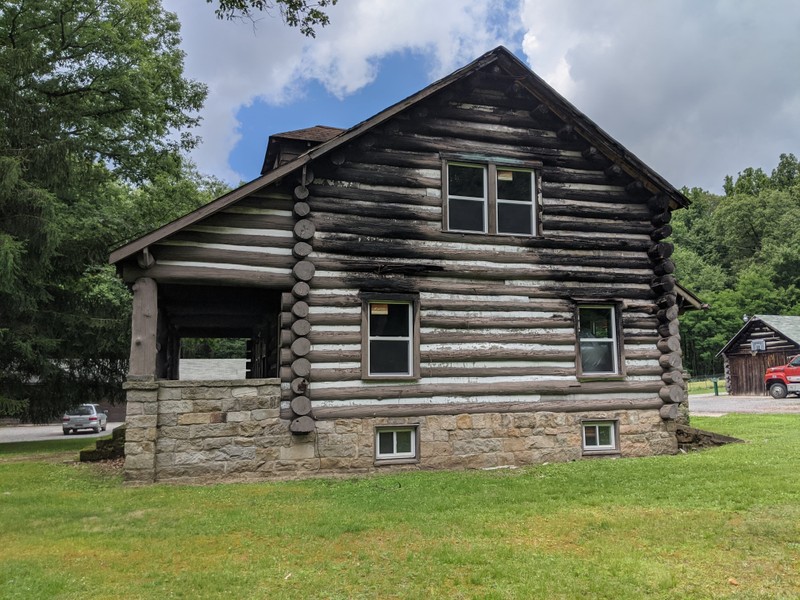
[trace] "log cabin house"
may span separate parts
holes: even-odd
[[[790,358],[800,353],[800,316],[762,315],[753,315],[716,356],[723,356],[726,389],[730,395],[767,395],[764,381],[764,375],[768,368],[787,364]]]
[[[270,137],[262,176],[171,223],[113,251],[109,259],[134,292],[125,473],[130,481],[297,477],[425,468],[484,468],[606,456],[638,456],[676,453],[676,424],[685,395],[679,340],[679,291],[673,277],[670,212],[688,205],[687,198],[593,123],[502,46],[349,130],[317,127]],[[181,381],[178,369],[182,337],[236,337],[249,339],[247,376],[241,380]]]

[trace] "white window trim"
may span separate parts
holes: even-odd
[[[620,351],[617,327],[617,307],[613,304],[578,304],[577,332],[578,340],[578,353],[582,355],[581,345],[584,340],[588,342],[600,342],[611,343],[612,349],[613,371],[587,371],[581,359],[581,376],[601,376],[620,375]],[[607,309],[611,312],[610,327],[612,336],[609,338],[585,338],[581,337],[580,324],[580,311],[583,309]]]
[[[600,453],[619,452],[618,435],[618,423],[614,420],[597,420],[595,421],[586,421],[582,422],[581,426],[582,448],[584,453]],[[586,438],[586,429],[590,427],[595,427],[597,436],[595,437],[599,441],[600,437],[599,432],[599,427],[611,427],[610,436],[611,442],[608,444],[587,445]]]
[[[488,207],[489,203],[488,184],[489,175],[487,165],[454,161],[447,163],[447,179],[448,185],[447,192],[447,225],[448,231],[464,233],[487,233],[489,228],[488,217]],[[480,168],[483,173],[483,198],[455,195],[450,193],[449,184],[449,172],[450,166],[458,166],[472,168]],[[482,202],[483,218],[483,230],[463,230],[450,227],[450,216],[452,212],[450,208],[450,199],[478,202]]]
[[[367,352],[368,376],[373,377],[409,377],[414,375],[414,354],[413,350],[414,330],[414,307],[411,301],[383,300],[376,299],[367,301]],[[401,304],[407,306],[408,326],[408,336],[373,336],[371,330],[371,306],[374,304]],[[407,372],[373,372],[372,367],[372,341],[405,341],[407,344],[407,354],[408,368]]]
[[[375,462],[398,461],[405,462],[418,460],[418,426],[414,425],[404,425],[402,426],[381,426],[375,428]],[[410,444],[411,450],[408,452],[396,452],[397,440],[397,432],[410,432],[411,436]],[[394,452],[383,454],[380,451],[380,437],[381,433],[394,433],[392,434]]]

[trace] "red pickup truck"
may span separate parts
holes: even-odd
[[[773,398],[779,399],[784,398],[790,393],[794,393],[800,395],[800,355],[791,358],[787,364],[782,366],[768,368],[764,377],[765,387]]]

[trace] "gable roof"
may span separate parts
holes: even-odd
[[[762,315],[753,315],[747,322],[731,339],[717,355],[718,357],[727,351],[742,338],[746,336],[753,327],[760,323],[762,323],[777,333],[796,345],[800,346],[800,316]]]
[[[496,63],[516,77],[516,83],[524,88],[607,157],[644,184],[645,188],[654,194],[667,195],[672,209],[688,206],[690,202],[685,196],[626,149],[576,108],[532,71],[510,51],[501,46],[488,52],[471,63],[422,89],[418,92],[312,148],[292,161],[280,166],[226,194],[202,207],[112,251],[109,258],[109,263],[114,264],[129,257],[176,232],[216,213],[243,198],[277,181],[346,143],[360,136],[401,112],[486,66]],[[298,133],[304,130],[287,133]]]

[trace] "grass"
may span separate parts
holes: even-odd
[[[688,393],[691,395],[698,394],[714,394],[714,381],[710,378],[706,378],[704,379],[692,379],[687,382]],[[719,394],[726,394],[725,383],[724,378],[718,378],[717,384]]]
[[[75,452],[87,448],[94,447],[98,439],[110,439],[111,435],[100,438],[68,438],[34,442],[18,442],[4,443],[0,444],[0,464],[4,456],[12,455],[23,456],[43,454]]]
[[[733,415],[716,419],[694,418],[693,425],[746,439],[750,442],[687,455],[619,460],[591,460],[498,472],[423,472],[355,479],[260,484],[124,487],[118,475],[89,465],[42,461],[42,454],[0,456],[0,595],[3,599],[112,597],[119,598],[592,598],[796,598],[800,596],[800,434],[796,415],[751,416]]]

